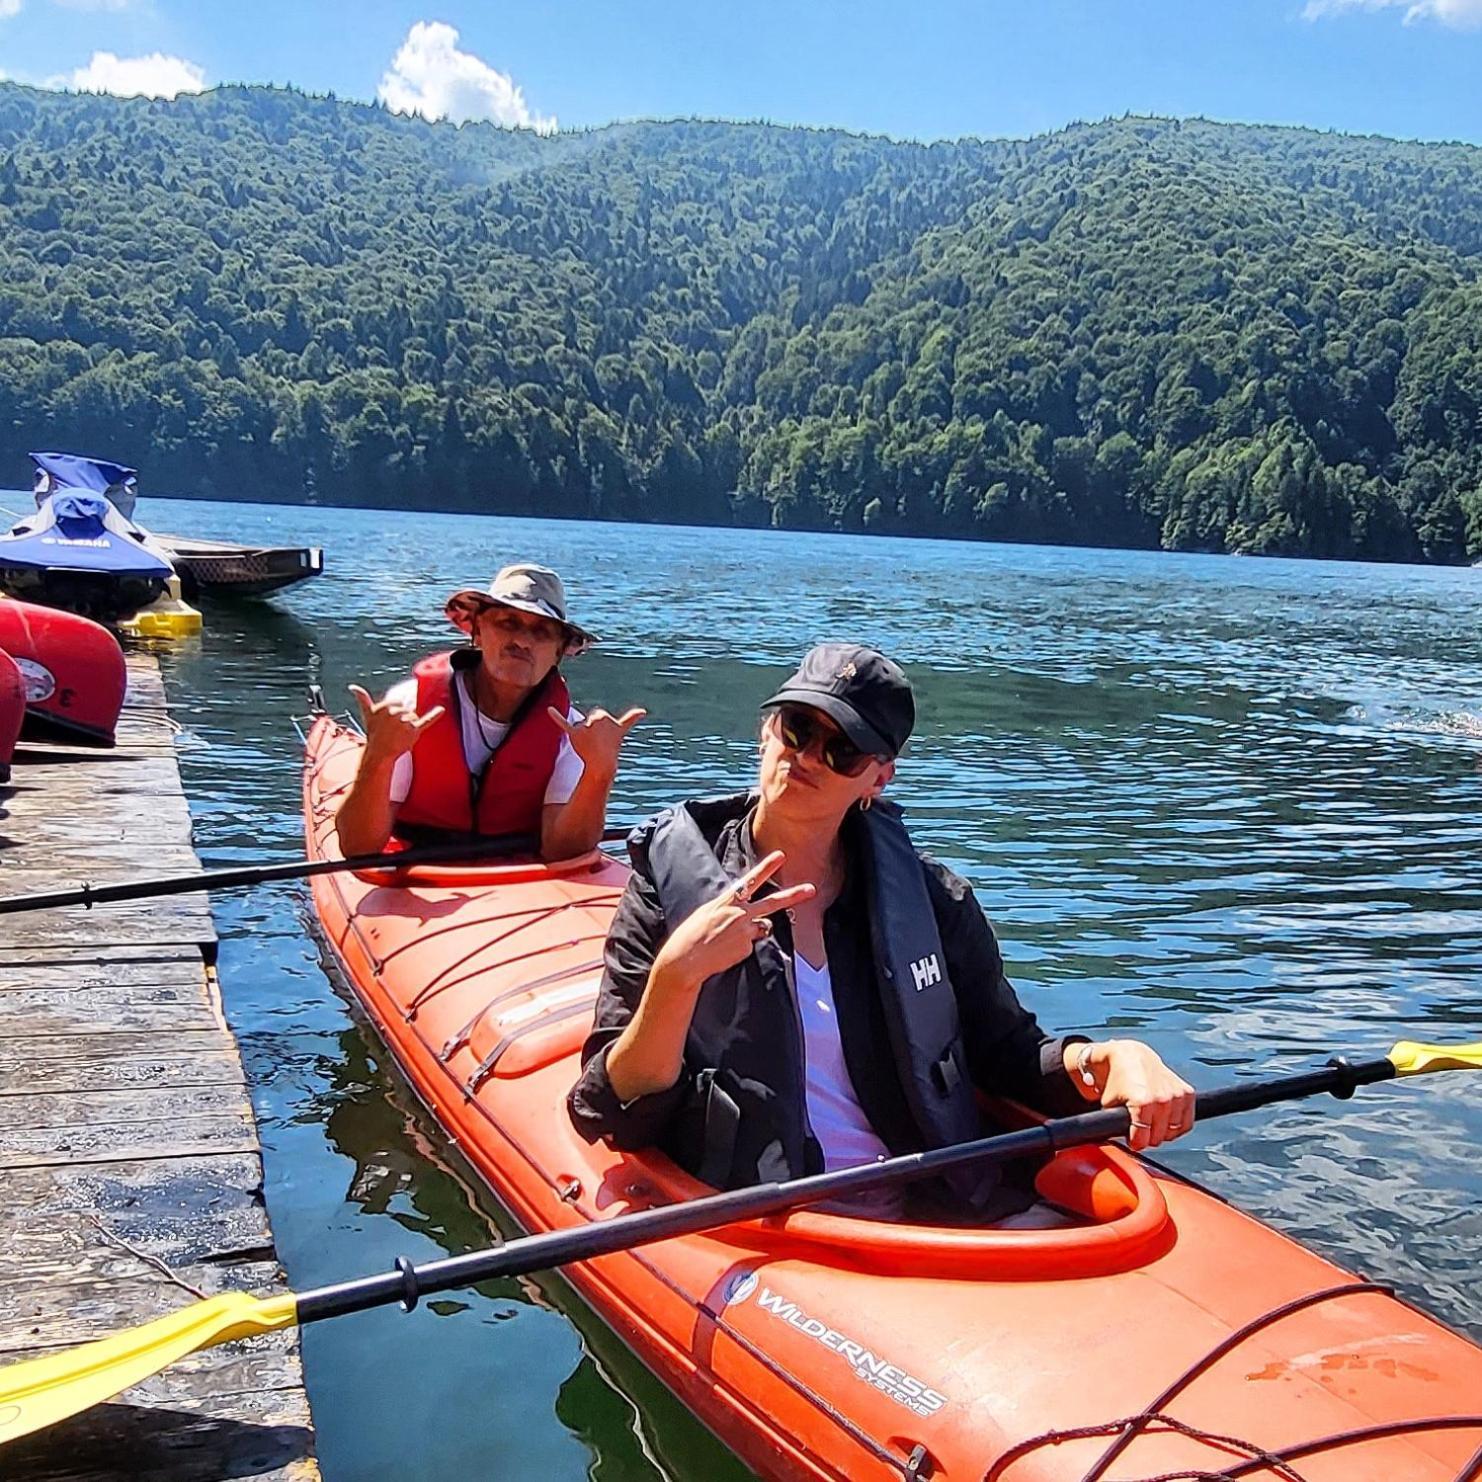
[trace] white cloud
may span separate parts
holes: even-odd
[[[476,56],[458,48],[459,32],[446,22],[414,22],[381,81],[377,95],[392,111],[457,122],[485,120],[501,124],[532,128],[541,133],[555,132],[557,119],[534,114],[513,79]]]
[[[1482,0],[1308,0],[1303,12],[1304,19],[1313,20],[1360,11],[1403,9],[1405,25],[1431,20],[1454,29],[1482,29]]]
[[[87,65],[59,78],[49,80],[51,84],[67,87],[80,92],[108,93],[123,96],[139,95],[157,98],[172,98],[183,92],[194,93],[204,90],[206,85],[204,69],[182,58],[157,52],[142,56],[122,58],[110,52],[94,52]]]
[[[6,19],[17,15],[22,7],[22,0],[0,0],[0,19]]]

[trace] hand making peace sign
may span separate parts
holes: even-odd
[[[771,934],[772,922],[767,918],[813,897],[817,888],[809,882],[790,886],[753,900],[754,893],[778,871],[786,860],[782,850],[768,854],[726,891],[699,907],[672,931],[655,961],[656,974],[660,963],[675,970],[685,981],[696,985],[744,960],[757,941]]]

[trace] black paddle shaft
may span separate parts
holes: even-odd
[[[1342,1100],[1351,1097],[1357,1088],[1396,1077],[1397,1069],[1391,1060],[1384,1058],[1352,1064],[1340,1057],[1334,1057],[1324,1068],[1283,1077],[1250,1081],[1198,1094],[1196,1101],[1196,1120],[1205,1120],[1246,1111],[1282,1101],[1299,1099],[1329,1092]]]
[[[736,1190],[575,1227],[517,1239],[502,1246],[415,1266],[402,1257],[393,1272],[312,1290],[299,1296],[296,1313],[300,1324],[399,1302],[409,1311],[421,1296],[467,1286],[479,1281],[518,1276],[595,1258],[656,1241],[698,1233],[884,1187],[902,1184],[971,1164],[992,1165],[1126,1136],[1130,1118],[1124,1106],[1049,1121],[1028,1129],[846,1169]],[[1327,1092],[1346,1097],[1358,1086],[1394,1077],[1396,1068],[1387,1058],[1353,1065],[1337,1060],[1321,1070],[1233,1085],[1197,1096],[1196,1117],[1201,1120]]]
[[[0,915],[42,909],[135,900],[244,887],[280,881],[303,879],[330,873],[471,862],[539,852],[539,840],[528,833],[463,839],[401,850],[314,861],[298,860],[272,865],[226,869],[104,885],[85,883],[74,889],[0,898]],[[604,831],[603,843],[626,838],[629,829],[617,828]]]

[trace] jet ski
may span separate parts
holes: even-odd
[[[104,493],[68,488],[42,497],[37,514],[19,522],[0,538],[0,588],[23,600],[65,609],[106,622],[134,613],[160,596],[175,571],[165,552],[152,537],[129,521]]]

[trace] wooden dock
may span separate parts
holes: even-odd
[[[207,899],[199,896],[0,916],[0,1359],[0,1363],[93,1339],[229,1287],[268,1293],[283,1282],[264,1205],[258,1138],[237,1047],[223,1017],[213,963],[216,941]],[[90,1413],[3,1448],[0,1476],[42,1479],[314,1479],[318,1474],[295,1330],[196,1355]],[[9,789],[0,788],[0,895],[198,870],[159,669],[150,656],[129,657],[129,691],[116,752],[23,748]]]

